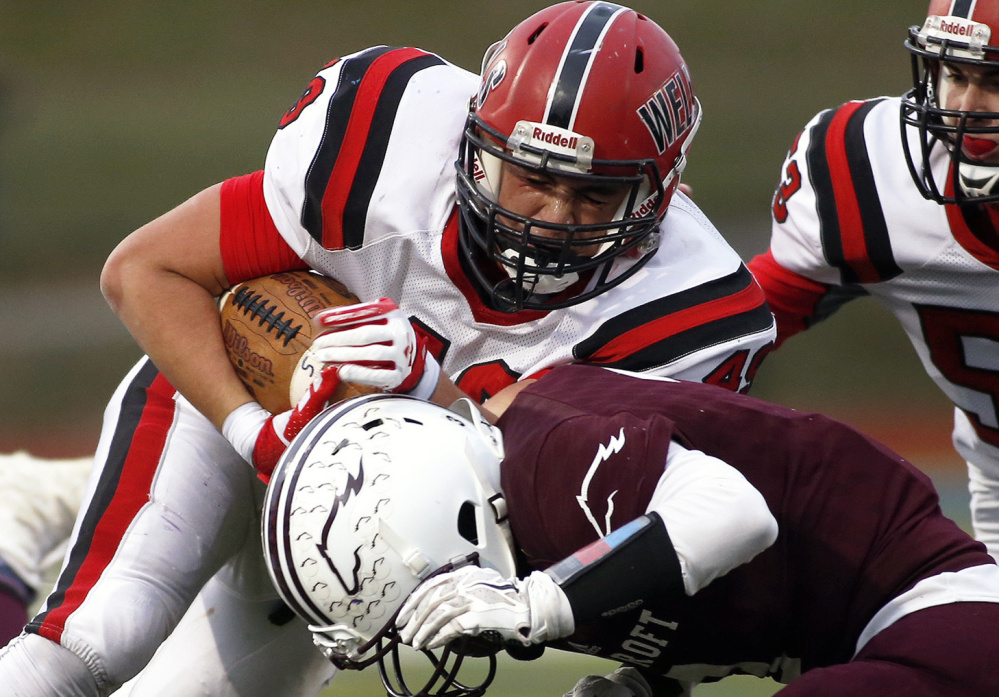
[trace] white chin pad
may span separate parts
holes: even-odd
[[[532,294],[551,295],[560,293],[577,281],[580,277],[575,273],[566,273],[559,277],[551,275],[537,275],[525,270],[523,277],[523,284],[524,290]],[[501,255],[508,259],[514,264],[518,263],[519,257],[517,251],[513,249],[505,249]],[[501,265],[511,279],[516,280],[516,266]],[[556,268],[553,263],[541,268]]]
[[[959,180],[962,191],[970,198],[992,195],[999,190],[999,165],[975,165],[968,163],[960,163],[959,168]]]

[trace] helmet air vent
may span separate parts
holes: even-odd
[[[479,544],[478,535],[478,528],[476,520],[476,507],[472,502],[466,501],[461,506],[458,513],[458,532],[461,537],[476,546]]]
[[[641,47],[638,47],[636,51],[635,68],[635,73],[638,74],[642,73],[644,70],[644,53]]]
[[[545,23],[541,25],[528,37],[527,42],[530,45],[532,45],[549,24]]]

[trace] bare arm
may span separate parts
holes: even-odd
[[[206,189],[179,206],[133,232],[118,245],[106,262],[101,277],[101,288],[106,299],[139,344],[169,381],[218,428],[232,410],[252,399],[233,370],[225,352],[215,300],[228,286],[220,251],[220,184]]]

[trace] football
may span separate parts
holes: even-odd
[[[229,288],[219,299],[220,317],[224,343],[231,362],[247,389],[264,408],[273,413],[286,411],[296,404],[321,369],[321,363],[314,358],[309,350],[314,336],[312,317],[324,308],[354,304],[360,301],[344,286],[335,280],[308,271],[289,271],[249,280]],[[342,383],[333,397],[340,400],[377,391],[369,386]]]

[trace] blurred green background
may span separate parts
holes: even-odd
[[[440,53],[456,64],[476,71],[483,49],[546,2],[521,0],[499,2],[387,0],[267,3],[259,6],[218,0],[150,2],[37,0],[0,6],[0,450],[24,448],[46,455],[83,455],[94,448],[106,399],[140,353],[99,296],[98,277],[104,258],[126,234],[214,182],[260,168],[278,119],[324,62],[374,44],[413,45]],[[902,46],[906,28],[925,16],[926,0],[843,0],[747,2],[685,0],[632,2],[671,33],[688,61],[706,114],[684,180],[693,186],[695,199],[745,259],[766,249],[769,233],[769,205],[786,149],[805,122],[819,110],[853,99],[903,92],[909,84],[909,58]],[[753,394],[792,406],[825,411],[875,434],[935,476],[949,512],[964,522],[964,466],[949,449],[950,405],[928,380],[896,323],[874,303],[863,299],[770,357],[760,372]],[[523,693],[524,678],[514,677],[502,694]],[[773,686],[762,682],[739,695],[771,694]],[[719,688],[705,687],[698,695],[730,694]]]

